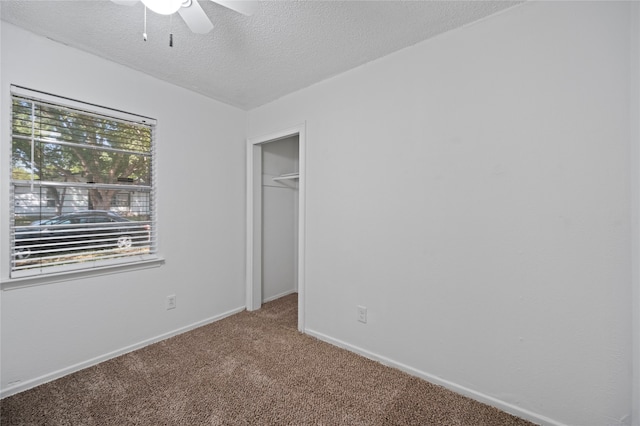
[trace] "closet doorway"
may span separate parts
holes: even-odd
[[[275,299],[297,291],[298,295],[298,330],[304,333],[305,323],[304,297],[305,185],[305,157],[306,149],[305,126],[301,125],[258,138],[252,138],[247,141],[247,225],[246,305],[248,310],[255,310],[260,308],[263,302]]]

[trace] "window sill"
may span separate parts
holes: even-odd
[[[165,263],[164,258],[156,257],[130,263],[125,263],[72,271],[63,272],[32,276],[20,278],[6,279],[0,283],[1,289],[4,291],[16,289],[50,284],[60,282],[109,275],[119,273],[146,269],[158,267]]]

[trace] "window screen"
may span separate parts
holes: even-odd
[[[154,121],[113,110],[112,116],[107,109],[77,102],[71,102],[48,95],[44,98],[17,93],[16,89],[12,92],[11,221],[11,278],[62,272],[145,260],[156,252],[154,166]]]

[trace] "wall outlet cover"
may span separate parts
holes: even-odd
[[[359,306],[361,305],[357,306],[357,318],[359,322],[363,323],[367,323],[367,308],[364,306]]]
[[[174,295],[168,295],[166,301],[166,309],[168,310],[177,308],[176,307],[176,296]]]

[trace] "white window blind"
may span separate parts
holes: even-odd
[[[11,278],[48,274],[150,260],[156,253],[155,189],[154,182],[154,144],[155,120],[22,88],[12,86],[11,132],[12,136],[11,179],[11,236]]]

